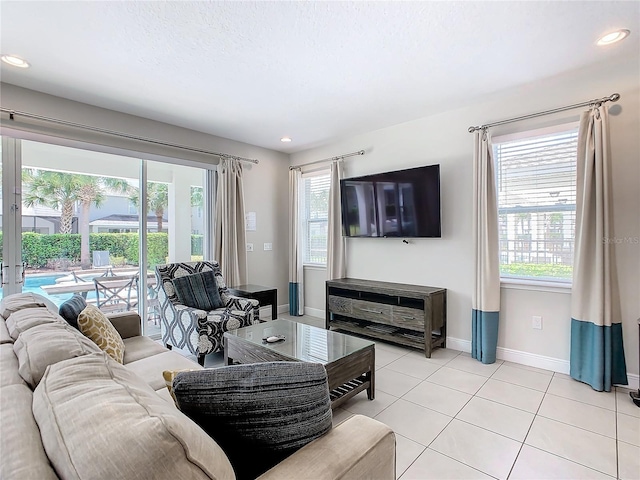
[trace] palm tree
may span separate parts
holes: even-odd
[[[31,169],[24,169],[22,175],[26,191],[23,197],[23,204],[28,207],[32,207],[35,205],[41,205],[61,211],[61,218],[60,233],[68,234],[72,232],[73,207],[77,199],[77,191],[79,187],[79,175],[70,174],[59,172]]]
[[[147,211],[153,211],[156,217],[157,225],[157,231],[162,233],[163,227],[163,218],[165,209],[168,207],[168,185],[164,183],[152,182],[147,182]],[[137,188],[133,187],[130,191],[130,200],[137,208],[139,205],[139,192]]]
[[[78,175],[79,179],[79,187],[76,196],[80,205],[79,220],[79,232],[81,235],[81,268],[89,268],[91,264],[89,240],[89,221],[90,209],[92,205],[100,207],[104,201],[106,192],[129,193],[132,188],[126,180],[107,177],[98,177],[86,175]]]
[[[132,187],[124,180],[71,173],[32,169],[23,169],[23,181],[26,191],[23,198],[24,205],[30,207],[38,204],[61,210],[61,222],[60,233],[68,234],[72,232],[73,207],[76,202],[80,204],[79,223],[79,232],[81,236],[81,268],[88,268],[91,264],[89,252],[89,212],[92,204],[99,207],[104,200],[106,191],[115,191],[123,193],[128,193]]]

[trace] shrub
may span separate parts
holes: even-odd
[[[22,258],[29,268],[41,268],[54,265],[67,264],[77,264],[80,260],[80,245],[81,239],[79,234],[42,234],[31,232],[23,232],[22,237]],[[109,251],[111,261],[113,265],[139,265],[139,238],[137,233],[91,233],[89,240],[90,250]],[[147,237],[148,266],[152,269],[155,265],[166,263],[168,255],[168,233],[149,233]],[[196,256],[202,256],[202,235],[191,235],[191,244],[192,254]],[[2,258],[2,232],[0,232],[0,261]]]
[[[554,264],[511,263],[512,264],[500,264],[500,270],[501,274],[505,274],[512,275],[530,277],[543,277],[563,279],[572,279],[572,265]]]

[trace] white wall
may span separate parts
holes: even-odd
[[[247,241],[254,243],[255,251],[248,254],[249,282],[278,288],[279,303],[287,303],[288,290],[287,267],[287,215],[288,155],[259,147],[175,126],[85,104],[2,83],[0,87],[0,102],[2,107],[65,120],[152,139],[260,160],[258,165],[246,164],[244,179],[246,211],[257,211],[257,231],[247,233]],[[195,153],[184,153],[172,148],[151,146],[139,142],[120,140],[114,137],[109,140],[111,146],[118,147],[110,153],[124,154],[127,149],[146,153],[135,157],[166,161],[170,157],[184,157],[189,165],[198,166],[215,165],[217,158]],[[11,129],[24,129],[34,132],[69,137],[80,141],[104,145],[104,137],[67,128],[62,129],[43,122],[21,121],[12,122],[2,113],[0,135],[7,135]],[[265,242],[273,243],[273,250],[265,253],[262,249]],[[190,204],[186,204],[185,214],[190,216]],[[92,169],[90,159],[86,167]],[[103,162],[105,157],[101,153],[100,158]],[[115,166],[114,171],[123,171]]]
[[[442,239],[412,239],[407,246],[400,239],[352,238],[347,240],[348,255],[347,274],[351,277],[445,287],[448,291],[448,318],[450,345],[469,349],[472,276],[471,210],[472,204],[472,162],[473,136],[466,130],[471,126],[581,102],[619,92],[622,98],[610,112],[613,162],[614,227],[616,237],[630,239],[629,243],[618,244],[617,253],[627,370],[637,376],[631,380],[637,383],[638,365],[638,327],[636,321],[640,315],[640,153],[640,97],[640,67],[638,58],[613,59],[609,64],[567,74],[486,97],[482,102],[391,127],[366,133],[291,156],[293,166],[364,148],[366,155],[345,160],[345,177],[439,163],[441,167],[442,221]],[[570,297],[569,293],[503,288],[498,355],[558,370],[568,369],[570,328]],[[493,135],[541,127],[564,120],[578,120],[579,110],[493,128]],[[324,276],[305,271],[305,303],[311,309],[324,310]],[[543,330],[532,330],[531,315],[543,315]]]

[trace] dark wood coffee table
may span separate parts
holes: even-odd
[[[279,361],[304,361],[324,364],[327,372],[332,408],[335,408],[351,397],[366,389],[369,401],[374,399],[375,379],[375,344],[367,340],[283,319],[279,319],[223,333],[225,365]],[[285,340],[277,343],[263,343],[264,337],[284,335]]]

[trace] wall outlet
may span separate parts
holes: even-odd
[[[532,319],[532,328],[535,329],[542,329],[542,317],[540,316],[533,316]]]
[[[271,251],[272,249],[272,243],[264,243],[264,251]]]
[[[247,243],[246,246],[246,251],[249,252],[253,252],[254,250],[254,248],[253,243]]]

